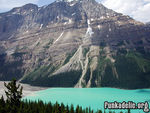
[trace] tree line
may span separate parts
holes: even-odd
[[[72,105],[70,106],[66,105],[66,106],[62,103],[60,104],[56,102],[55,104],[50,103],[52,102],[47,103],[43,103],[45,102],[39,100],[39,101],[21,100],[22,96],[22,92],[23,88],[22,86],[16,84],[16,80],[13,80],[7,84],[5,82],[4,85],[7,89],[5,92],[7,98],[6,101],[3,97],[3,95],[0,99],[0,113],[103,113],[101,112],[103,111],[99,110],[96,112],[95,112],[89,108],[84,109],[80,106],[75,107]],[[108,112],[111,113],[113,112]]]

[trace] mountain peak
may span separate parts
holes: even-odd
[[[118,13],[112,10],[107,8],[94,0],[56,0],[55,2],[43,7],[39,7],[33,4],[28,4],[21,7],[15,8],[13,10],[6,13],[0,14],[0,80],[10,80],[14,78],[23,82],[32,84],[33,85],[41,85],[49,87],[114,87],[131,89],[136,88],[150,88],[150,67],[149,69],[150,61],[150,38],[149,36],[150,30],[149,26],[136,21],[129,17]]]
[[[78,1],[82,1],[80,0],[56,0],[56,2],[69,2]]]
[[[79,2],[86,1],[91,2],[95,2],[95,0],[56,0],[56,2],[70,2],[68,3],[73,2],[78,2],[81,1]]]

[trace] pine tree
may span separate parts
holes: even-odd
[[[70,113],[74,113],[74,109],[73,105],[71,105],[70,112]]]
[[[0,100],[0,104],[3,108],[5,105],[5,103],[3,95]]]
[[[90,108],[82,109],[82,107],[78,105],[76,108],[75,110],[73,105],[71,105],[70,108],[67,104],[66,106],[62,103],[61,105],[56,102],[57,103],[53,104],[49,102],[47,105],[47,103],[43,103],[43,101],[34,101],[27,100],[21,101],[23,87],[21,87],[19,83],[19,85],[16,84],[16,80],[13,80],[7,84],[5,82],[4,84],[7,89],[7,91],[5,91],[7,98],[6,102],[3,97],[3,96],[1,97],[0,102],[0,113],[94,113],[94,111]],[[95,113],[103,113],[100,110]]]
[[[65,111],[65,107],[63,103],[61,103],[61,111],[64,112]]]
[[[100,111],[99,109],[98,113],[102,113],[101,109]]]
[[[76,113],[79,113],[79,105],[77,105],[76,109]]]
[[[5,109],[5,102],[3,96],[2,96],[0,100],[0,113],[5,113],[6,112]]]
[[[5,91],[7,97],[7,101],[12,105],[19,106],[21,101],[22,96],[22,92],[23,88],[22,85],[21,87],[19,83],[17,86],[16,81],[15,79],[13,80],[7,84],[4,82],[4,85],[7,89],[7,91]]]

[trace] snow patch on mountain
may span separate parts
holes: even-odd
[[[58,37],[54,43],[54,44],[63,36],[64,32],[62,32],[59,37]]]
[[[43,25],[42,23],[40,26],[40,30],[43,26]]]
[[[91,38],[92,34],[94,34],[94,32],[93,32],[91,27],[90,24],[90,20],[87,20],[88,26],[86,34],[86,36],[90,35]]]

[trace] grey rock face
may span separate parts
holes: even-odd
[[[87,21],[87,18],[92,18],[96,19],[105,17],[119,15],[113,11],[106,8],[102,5],[92,0],[82,0],[84,1],[80,1],[64,2],[66,1],[55,2],[51,4],[46,7],[42,7],[38,8],[36,5],[32,4],[28,4],[23,6],[24,7],[15,8],[8,12],[3,14],[0,14],[0,22],[1,26],[0,31],[1,34],[3,39],[7,39],[13,34],[17,34],[13,32],[15,32],[19,30],[20,33],[29,29],[35,29],[42,24],[44,28],[45,27],[50,23],[58,23],[56,22],[62,23],[70,21],[68,20],[70,19],[75,22],[79,23],[82,21]]]
[[[1,59],[0,63],[2,66],[0,69],[0,80],[9,80],[14,77],[21,81],[34,85],[74,87],[95,87],[104,86],[126,88],[140,88],[149,87],[149,74],[150,70],[149,67],[150,37],[150,27],[147,25],[136,21],[129,16],[123,15],[105,7],[93,0],[57,0],[51,4],[41,7],[39,7],[33,4],[28,4],[21,7],[15,8],[8,12],[0,14],[0,49]],[[126,68],[119,68],[124,65],[121,63],[123,58],[127,60],[125,66],[130,67],[132,63],[131,58],[135,61],[135,67],[137,71],[127,71]],[[120,74],[120,70],[128,72],[124,74]],[[134,85],[132,81],[138,81]],[[145,86],[143,80],[147,81]],[[108,70],[112,74],[108,75]],[[129,85],[125,84],[128,80]],[[142,84],[138,87],[137,83]],[[8,71],[4,70],[6,67]]]

